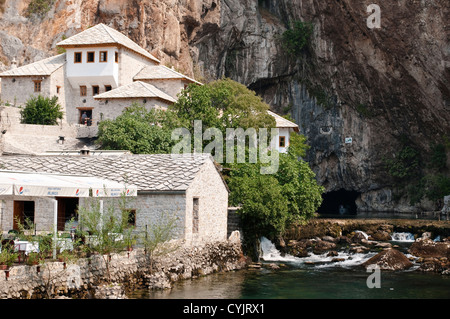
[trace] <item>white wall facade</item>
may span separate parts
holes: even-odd
[[[271,143],[271,148],[272,150],[276,150],[281,153],[286,153],[289,146],[290,136],[292,129],[290,128],[278,128],[278,134],[274,137],[272,138]],[[283,147],[280,146],[280,137],[284,137],[285,142],[285,146]]]
[[[96,85],[102,86],[111,85],[113,89],[119,87],[119,63],[115,62],[115,54],[119,50],[115,47],[108,46],[110,47],[96,47],[74,48],[67,48],[66,53],[66,57],[67,61],[66,66],[66,76],[69,80],[72,88],[76,88],[83,84],[89,87]],[[100,62],[100,52],[107,52],[107,62]],[[88,52],[92,52],[94,56],[94,62],[88,62],[87,58]],[[75,53],[81,53],[81,62],[76,64],[75,59]]]

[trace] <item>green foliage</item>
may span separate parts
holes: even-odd
[[[56,0],[31,0],[25,13],[25,16],[29,17],[33,15],[40,17],[42,17],[49,12],[55,1]]]
[[[270,128],[275,127],[275,119],[267,113],[269,107],[255,92],[250,90],[245,86],[230,79],[226,78],[220,80],[214,81],[202,86],[194,85],[188,86],[180,95],[177,102],[168,108],[176,113],[182,122],[188,125],[188,129],[193,133],[194,123],[195,120],[201,120],[203,125],[203,129],[212,128],[218,128],[225,136],[226,128],[242,128],[245,130],[248,128]]]
[[[272,237],[282,233],[289,224],[306,220],[313,217],[322,200],[323,187],[317,184],[314,174],[305,161],[298,159],[296,155],[290,153],[286,154],[279,154],[279,169],[275,175],[260,175],[261,163],[231,164],[229,176],[227,180],[230,190],[230,204],[236,206],[241,206],[239,212],[243,219],[244,231],[250,232],[251,237],[267,236]]]
[[[61,107],[58,103],[58,97],[56,96],[50,98],[39,95],[36,97],[31,97],[26,103],[25,108],[21,110],[22,123],[27,124],[55,125],[57,124],[57,120],[63,118],[63,112],[61,111]]]
[[[411,146],[405,145],[396,155],[393,159],[385,159],[385,162],[388,173],[395,179],[400,182],[404,182],[416,177],[420,174],[420,155],[419,151]]]
[[[15,252],[14,249],[13,245],[6,245],[2,247],[0,254],[0,265],[5,265],[9,267],[13,265],[18,256],[18,253]]]
[[[134,104],[113,120],[106,120],[99,123],[98,141],[102,146],[103,149],[128,150],[135,154],[143,154],[170,153],[172,147],[174,143],[171,138],[171,131],[170,127],[172,118],[170,114],[166,114],[161,111],[153,109],[148,111],[142,106]]]
[[[297,57],[301,55],[305,50],[309,44],[310,39],[313,33],[313,27],[312,23],[308,22],[298,21],[294,21],[291,27],[285,31],[282,35],[282,42],[283,46],[288,53],[292,55]]]
[[[440,170],[446,168],[447,164],[446,148],[444,144],[434,144],[431,148],[431,155],[430,166],[435,169]]]
[[[306,138],[304,135],[292,132],[290,135],[290,139],[289,143],[288,152],[294,156],[299,157],[304,157],[306,156],[306,152],[310,147],[306,142]]]

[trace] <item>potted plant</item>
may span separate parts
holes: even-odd
[[[2,270],[6,270],[10,268],[17,258],[18,257],[18,253],[14,252],[10,247],[6,246],[4,247],[3,247],[0,253],[0,269]]]
[[[40,262],[40,258],[39,253],[34,252],[30,252],[27,257],[27,264],[30,265],[38,265]]]
[[[127,228],[129,229],[124,230],[123,235],[124,243],[126,247],[127,251],[132,251],[134,246],[136,242],[136,238],[134,234],[133,233],[133,229],[131,228]]]

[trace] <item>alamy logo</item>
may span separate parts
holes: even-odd
[[[225,140],[221,130],[217,128],[207,128],[203,133],[202,120],[194,120],[194,129],[193,144],[194,154],[213,154],[215,161],[219,163],[244,163],[248,160],[249,163],[257,163],[259,157],[259,162],[263,164],[260,171],[261,174],[274,174],[278,171],[279,163],[279,153],[271,148],[272,140],[278,135],[279,131],[277,128],[271,128],[269,133],[269,129],[260,127],[258,131],[252,127],[245,130],[242,128],[227,128],[225,133],[226,135]],[[186,128],[178,128],[172,131],[171,139],[180,141],[172,148],[172,154],[187,154],[192,153],[192,139],[191,132]],[[204,147],[203,146],[203,141],[212,141]],[[248,141],[248,149],[246,146]]]
[[[371,29],[377,28],[381,28],[381,10],[378,4],[370,4],[367,8],[367,13],[371,13],[367,19],[366,21],[367,23],[367,27]]]
[[[367,272],[374,272],[370,275],[369,275],[366,281],[367,287],[371,289],[374,288],[381,288],[381,274],[380,267],[376,264],[372,264],[367,267]]]

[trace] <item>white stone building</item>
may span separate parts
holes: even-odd
[[[139,102],[148,108],[159,107],[164,108],[176,101],[177,94],[190,83],[200,83],[180,73],[161,65],[160,61],[123,34],[103,24],[98,24],[58,43],[57,46],[66,50],[65,53],[42,60],[20,67],[16,67],[0,74],[1,82],[2,101],[14,106],[23,105],[32,96],[40,95],[49,97],[57,95],[65,115],[64,121],[71,124],[78,124],[82,122],[81,116],[85,111],[90,119],[89,124],[95,125],[102,119],[111,118],[121,113],[123,109],[135,101]],[[139,86],[134,84],[135,80],[146,84]]]
[[[271,144],[271,148],[276,150],[281,153],[286,153],[288,148],[290,144],[290,137],[293,132],[299,133],[299,128],[297,124],[288,120],[277,114],[271,111],[268,111],[269,114],[275,118],[276,123],[276,127],[278,130],[278,134],[272,139]]]
[[[227,229],[228,189],[210,155],[179,155],[165,154],[143,155],[119,154],[107,156],[82,155],[64,156],[0,156],[0,164],[3,170],[16,171],[89,175],[122,183],[138,186],[137,197],[128,199],[127,208],[131,215],[131,221],[137,230],[144,230],[146,225],[150,225],[163,216],[174,216],[178,217],[177,228],[177,238],[185,240],[187,244],[192,244],[226,239]],[[14,228],[13,216],[28,217],[36,224],[38,231],[47,231],[52,228],[53,220],[52,200],[43,198],[24,197],[19,200],[15,198],[4,199],[2,203],[0,226],[4,232]],[[75,211],[78,205],[85,206],[88,199],[70,197],[68,198],[58,198],[58,206],[62,210],[58,212],[59,230],[63,230],[64,221],[68,220]],[[106,207],[114,199],[103,198]]]

